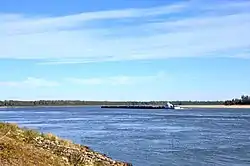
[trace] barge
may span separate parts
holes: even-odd
[[[165,104],[167,105],[104,105],[100,107],[103,108],[108,108],[112,109],[110,108],[119,109],[179,109],[181,108],[170,103]]]

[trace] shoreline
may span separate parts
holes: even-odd
[[[186,109],[195,108],[209,108],[207,109],[212,108],[210,109],[217,108],[217,109],[224,108],[232,108],[236,109],[234,108],[241,109],[250,109],[250,105],[175,105],[180,107],[183,108],[188,108]],[[53,106],[44,106],[40,105],[42,106],[0,106],[0,109],[17,108],[55,108],[70,107],[74,108],[79,107],[100,107],[101,109],[101,105],[69,105]],[[116,106],[115,104],[114,106]]]
[[[55,106],[44,106],[40,105],[42,106],[0,106],[0,109],[13,108],[55,108],[53,107],[57,108],[58,106],[58,108],[63,107],[86,107],[101,106],[99,105],[69,105]]]
[[[85,145],[75,143],[70,140],[63,139],[54,135],[50,133],[42,133],[37,130],[34,130],[23,128],[18,127],[18,125],[11,123],[4,123],[0,121],[0,142],[1,146],[0,161],[0,165],[17,166],[25,164],[26,165],[36,165],[45,166],[49,165],[58,166],[86,165],[91,166],[132,166],[132,164],[127,162],[112,159],[112,158],[101,153],[93,150]]]
[[[228,108],[237,109],[235,108],[240,109],[250,109],[250,105],[178,105],[182,108],[211,108],[211,109],[215,108],[219,109],[224,108]]]

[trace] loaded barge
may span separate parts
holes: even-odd
[[[174,104],[168,103],[165,105],[104,105],[100,107],[103,108],[108,108],[123,109],[177,109],[181,108],[173,105]]]

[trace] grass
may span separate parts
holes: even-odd
[[[4,141],[0,141],[0,150],[1,148],[0,155],[0,163],[7,166],[32,166],[36,165],[43,166],[47,166],[51,165],[56,166],[64,166],[69,165],[61,158],[49,152],[49,151],[38,149],[31,145],[28,145],[22,142],[7,138],[8,139],[4,139]]]
[[[37,148],[33,145],[32,146],[32,142],[34,142],[36,137],[43,136],[39,132],[34,130],[24,129],[19,128],[16,124],[0,123],[0,166],[32,166],[36,165],[41,166],[63,166],[70,165],[65,162],[62,157],[57,156],[54,154],[46,150]]]
[[[2,123],[0,121],[0,166],[114,166],[125,166],[127,165],[121,162],[116,162],[109,158],[104,156],[101,154],[93,151],[87,147],[82,145],[72,143],[71,141],[62,139],[50,133],[41,133],[37,131],[24,128],[19,128],[16,124]]]

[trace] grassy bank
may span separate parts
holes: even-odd
[[[131,164],[115,161],[108,157],[99,153],[95,152],[87,147],[79,144],[75,144],[70,141],[58,138],[52,134],[46,134],[40,133],[34,130],[20,128],[14,124],[0,123],[0,166],[131,166]]]

